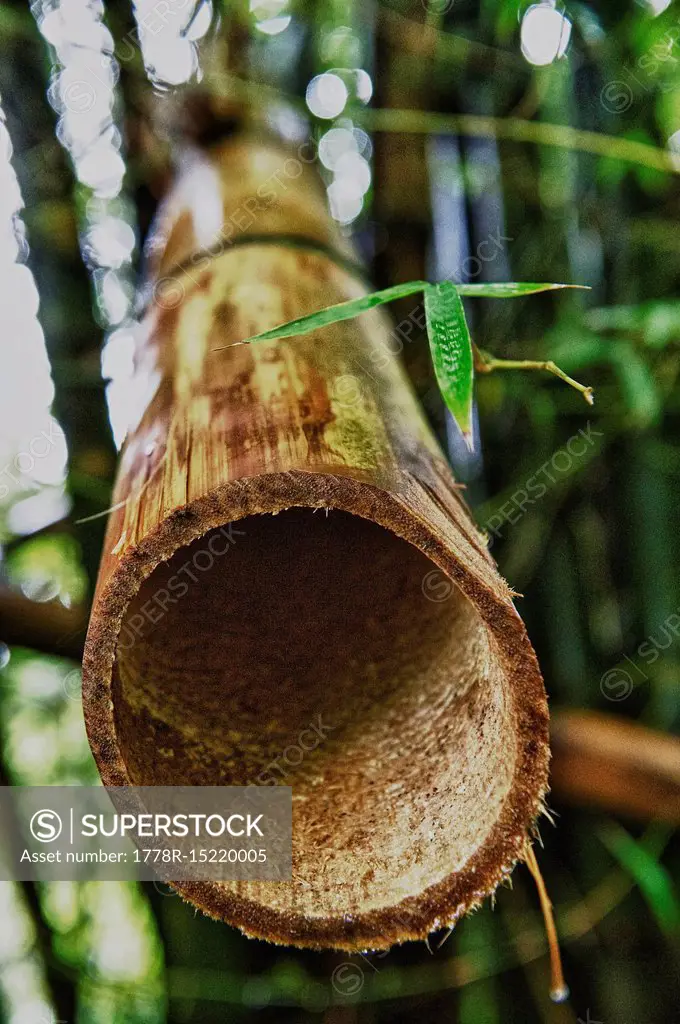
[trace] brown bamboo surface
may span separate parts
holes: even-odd
[[[90,741],[105,784],[227,784],[279,781],[293,787],[293,879],[289,882],[182,883],[178,888],[194,904],[258,937],[305,946],[379,949],[452,923],[496,887],[523,854],[547,787],[548,721],[544,687],[525,629],[392,351],[389,321],[380,310],[293,340],[224,347],[274,325],[363,293],[360,279],[315,243],[352,255],[326,213],[320,184],[304,161],[273,144],[239,137],[227,141],[187,171],[162,209],[150,251],[151,274],[162,282],[141,326],[131,430],[122,455],[85,653],[83,698]],[[302,244],[228,244],[212,258],[191,255],[218,242],[222,235],[294,234]],[[303,747],[302,760],[284,752]],[[316,722],[318,743],[307,741]]]
[[[0,637],[3,643],[30,647],[35,650],[80,660],[88,619],[88,607],[79,605],[67,608],[57,600],[45,602],[32,601],[20,593],[0,585]]]

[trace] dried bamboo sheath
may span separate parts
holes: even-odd
[[[103,779],[109,785],[285,783],[294,787],[293,881],[284,882],[183,883],[177,887],[190,902],[252,935],[302,946],[380,949],[449,924],[491,892],[522,854],[547,786],[547,705],[539,669],[519,617],[432,437],[396,356],[388,320],[380,311],[289,341],[223,348],[251,334],[363,292],[358,277],[318,246],[343,247],[326,213],[319,184],[302,161],[269,144],[235,138],[182,178],[159,217],[150,261],[158,284],[137,354],[136,390],[142,403],[124,448],[86,648],[84,695],[89,738]],[[230,247],[210,259],[193,255],[219,239],[286,232],[308,240],[297,247],[255,241]]]

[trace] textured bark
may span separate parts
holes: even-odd
[[[293,879],[289,882],[183,883],[177,889],[197,906],[253,935],[298,946],[381,949],[453,923],[494,889],[522,855],[546,790],[548,717],[542,678],[519,616],[426,423],[399,362],[390,354],[389,321],[380,311],[292,340],[224,348],[248,335],[363,292],[359,277],[319,245],[350,255],[325,212],[322,191],[310,169],[275,145],[236,138],[212,152],[211,163],[179,183],[159,217],[149,265],[162,284],[146,315],[137,358],[139,393],[145,395],[122,456],[85,654],[84,697],[89,738],[105,784],[235,784],[280,781],[293,787]],[[189,257],[215,239],[222,221],[243,240],[209,259]],[[266,232],[299,235],[298,247],[255,240]]]

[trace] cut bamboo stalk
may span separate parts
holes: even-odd
[[[302,151],[292,156],[274,144],[235,136],[200,160],[181,179],[160,213],[150,252],[155,298],[145,315],[138,349],[135,394],[141,396],[122,456],[85,652],[84,697],[88,737],[106,785],[194,785],[285,784],[293,787],[293,879],[285,882],[177,883],[178,892],[207,913],[271,941],[310,947],[383,948],[451,924],[495,889],[523,854],[547,787],[548,716],[542,679],[524,627],[390,347],[390,322],[380,310],[297,339],[229,348],[225,346],[290,319],[361,294],[366,288],[344,260],[351,256],[326,213],[322,190]],[[210,258],[195,254],[218,241],[220,232],[232,241]],[[297,236],[293,247],[280,234]]]

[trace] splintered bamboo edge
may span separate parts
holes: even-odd
[[[450,578],[479,611],[502,664],[511,704],[517,747],[517,760],[511,785],[497,822],[461,871],[455,872],[422,892],[384,909],[325,917],[276,911],[215,883],[185,882],[175,885],[181,896],[214,918],[236,925],[248,936],[301,947],[349,950],[386,949],[395,943],[426,938],[433,930],[450,926],[489,896],[523,856],[528,838],[541,811],[547,786],[549,752],[547,706],[540,672],[521,621],[500,583],[495,591],[456,559],[420,515],[415,515],[403,495],[395,496],[347,478],[298,473],[290,473],[229,485],[169,517],[118,565],[99,601],[91,622],[84,666],[84,696],[88,733],[105,786],[134,784],[121,755],[114,721],[110,684],[117,632],[127,603],[155,566],[212,529],[253,515],[278,513],[290,508],[339,509],[369,520],[411,543]],[[415,488],[425,512],[431,500],[425,491]]]

